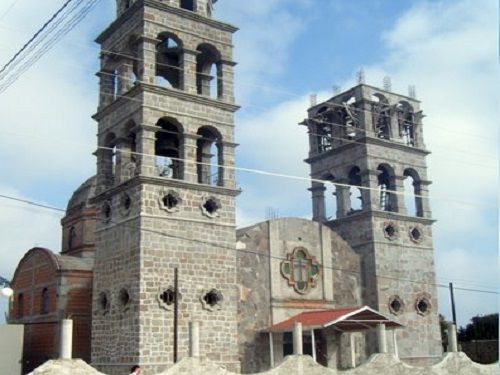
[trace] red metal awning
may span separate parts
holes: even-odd
[[[361,331],[373,328],[382,323],[388,328],[393,329],[403,327],[400,323],[367,306],[350,308],[330,310],[303,312],[284,321],[271,326],[268,330],[270,332],[291,332],[296,322],[302,323],[303,330],[308,330],[326,328],[332,326],[341,331]]]

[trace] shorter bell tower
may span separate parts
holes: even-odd
[[[394,316],[407,327],[396,334],[400,358],[411,360],[442,355],[437,305],[432,234],[433,221],[429,204],[426,158],[429,153],[424,144],[422,124],[423,114],[418,100],[364,84],[360,84],[308,109],[308,118],[301,124],[307,127],[309,135],[309,157],[305,160],[311,167],[313,220],[327,224],[344,238],[361,257],[363,296],[364,303],[384,313]],[[333,195],[325,196],[327,190],[334,190]]]

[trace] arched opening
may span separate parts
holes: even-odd
[[[399,129],[400,135],[402,137],[405,144],[412,147],[416,146],[415,121],[415,116],[413,108],[408,102],[403,101],[398,103],[396,107],[397,108]]]
[[[167,118],[161,118],[156,125],[162,128],[156,132],[155,153],[155,163],[159,176],[177,179],[183,179],[183,167],[181,147],[182,147],[182,130],[180,124],[175,120]]]
[[[412,216],[423,217],[423,209],[421,193],[421,183],[420,178],[418,174],[415,170],[411,169],[406,169],[404,172],[404,176],[406,177],[404,181],[404,193],[406,209],[408,215]]]
[[[182,67],[182,59],[183,55],[182,44],[178,38],[170,34],[159,34],[160,43],[157,44],[156,63],[156,83],[161,86],[178,89],[181,89],[182,75],[183,70]]]
[[[115,176],[117,164],[117,149],[116,144],[117,140],[114,133],[109,133],[105,138],[104,144],[101,150],[103,157],[102,161],[103,163],[103,170],[106,177],[109,183],[113,182]]]
[[[221,64],[220,61],[221,60],[220,55],[216,48],[208,44],[202,44],[197,49],[198,53],[197,58],[197,90],[198,94],[212,97],[213,98],[221,98],[223,89]]]
[[[42,292],[41,301],[41,309],[40,313],[43,314],[48,314],[49,310],[49,293],[48,288],[43,288]]]
[[[377,169],[378,175],[379,201],[379,209],[385,211],[395,211],[397,206],[396,201],[396,195],[393,193],[395,189],[394,179],[394,175],[393,171],[390,167],[383,165],[379,165]]]
[[[197,141],[197,168],[198,182],[203,184],[223,186],[223,175],[224,171],[223,166],[222,140],[220,134],[214,129],[207,127],[203,127],[198,130],[197,134],[201,137]]]
[[[374,132],[377,137],[383,139],[390,139],[390,129],[391,119],[390,106],[388,101],[384,95],[376,93],[372,97],[372,104],[373,122]]]
[[[337,206],[336,189],[336,185],[334,184],[335,178],[332,174],[328,173],[321,178],[321,180],[325,181],[324,186],[325,190],[324,191],[325,201],[324,199],[325,205],[325,216],[328,221],[333,220],[337,218]]]
[[[196,1],[194,0],[180,0],[180,6],[183,10],[184,9],[191,11],[196,11]]]
[[[321,107],[317,112],[313,120],[313,125],[310,130],[312,134],[314,142],[313,149],[320,153],[328,151],[332,149],[332,134],[333,120],[331,112],[328,107]]]
[[[362,181],[361,179],[360,168],[356,166],[351,168],[348,174],[349,194],[350,207],[349,211],[352,212],[361,210],[363,204],[362,193],[360,188]]]

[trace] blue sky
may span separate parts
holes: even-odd
[[[415,84],[425,113],[424,128],[426,144],[433,153],[429,158],[433,214],[435,218],[434,237],[438,283],[452,281],[463,288],[495,290],[498,285],[498,124],[497,3],[492,0],[383,1],[371,0],[343,1],[337,0],[219,0],[216,9],[216,17],[241,27],[235,38],[237,101],[243,106],[237,116],[238,165],[307,177],[307,167],[302,161],[307,155],[307,137],[304,129],[296,125],[304,118],[310,94],[315,93],[325,100],[331,94],[333,84],[347,90],[355,81],[355,73],[363,65],[367,83],[381,87],[384,75],[391,75],[394,90],[406,94],[408,85]],[[102,0],[96,10],[4,93],[0,95],[0,158],[5,161],[1,168],[0,193],[62,207],[79,184],[95,171],[94,159],[96,124],[89,116],[95,112],[97,100],[97,48],[93,39],[114,17],[114,1]],[[10,278],[18,261],[29,248],[38,245],[58,251],[60,247],[59,214],[0,199],[0,275]],[[266,208],[271,207],[282,216],[310,217],[310,199],[307,183],[281,178],[262,177],[239,172],[237,178],[243,193],[238,200],[238,224],[247,225],[264,219]],[[29,1],[4,0],[0,5],[0,65],[4,63],[64,1],[60,0]],[[498,295],[457,291],[457,313],[462,324],[474,315],[498,311]],[[445,289],[439,288],[440,311],[450,318],[449,300]]]

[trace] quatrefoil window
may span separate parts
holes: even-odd
[[[288,285],[294,288],[297,293],[304,294],[308,293],[310,289],[316,287],[318,277],[320,273],[321,267],[314,256],[311,256],[305,248],[300,247],[295,249],[292,253],[287,254],[287,260],[284,260],[281,264],[281,272],[284,278],[288,280]]]

